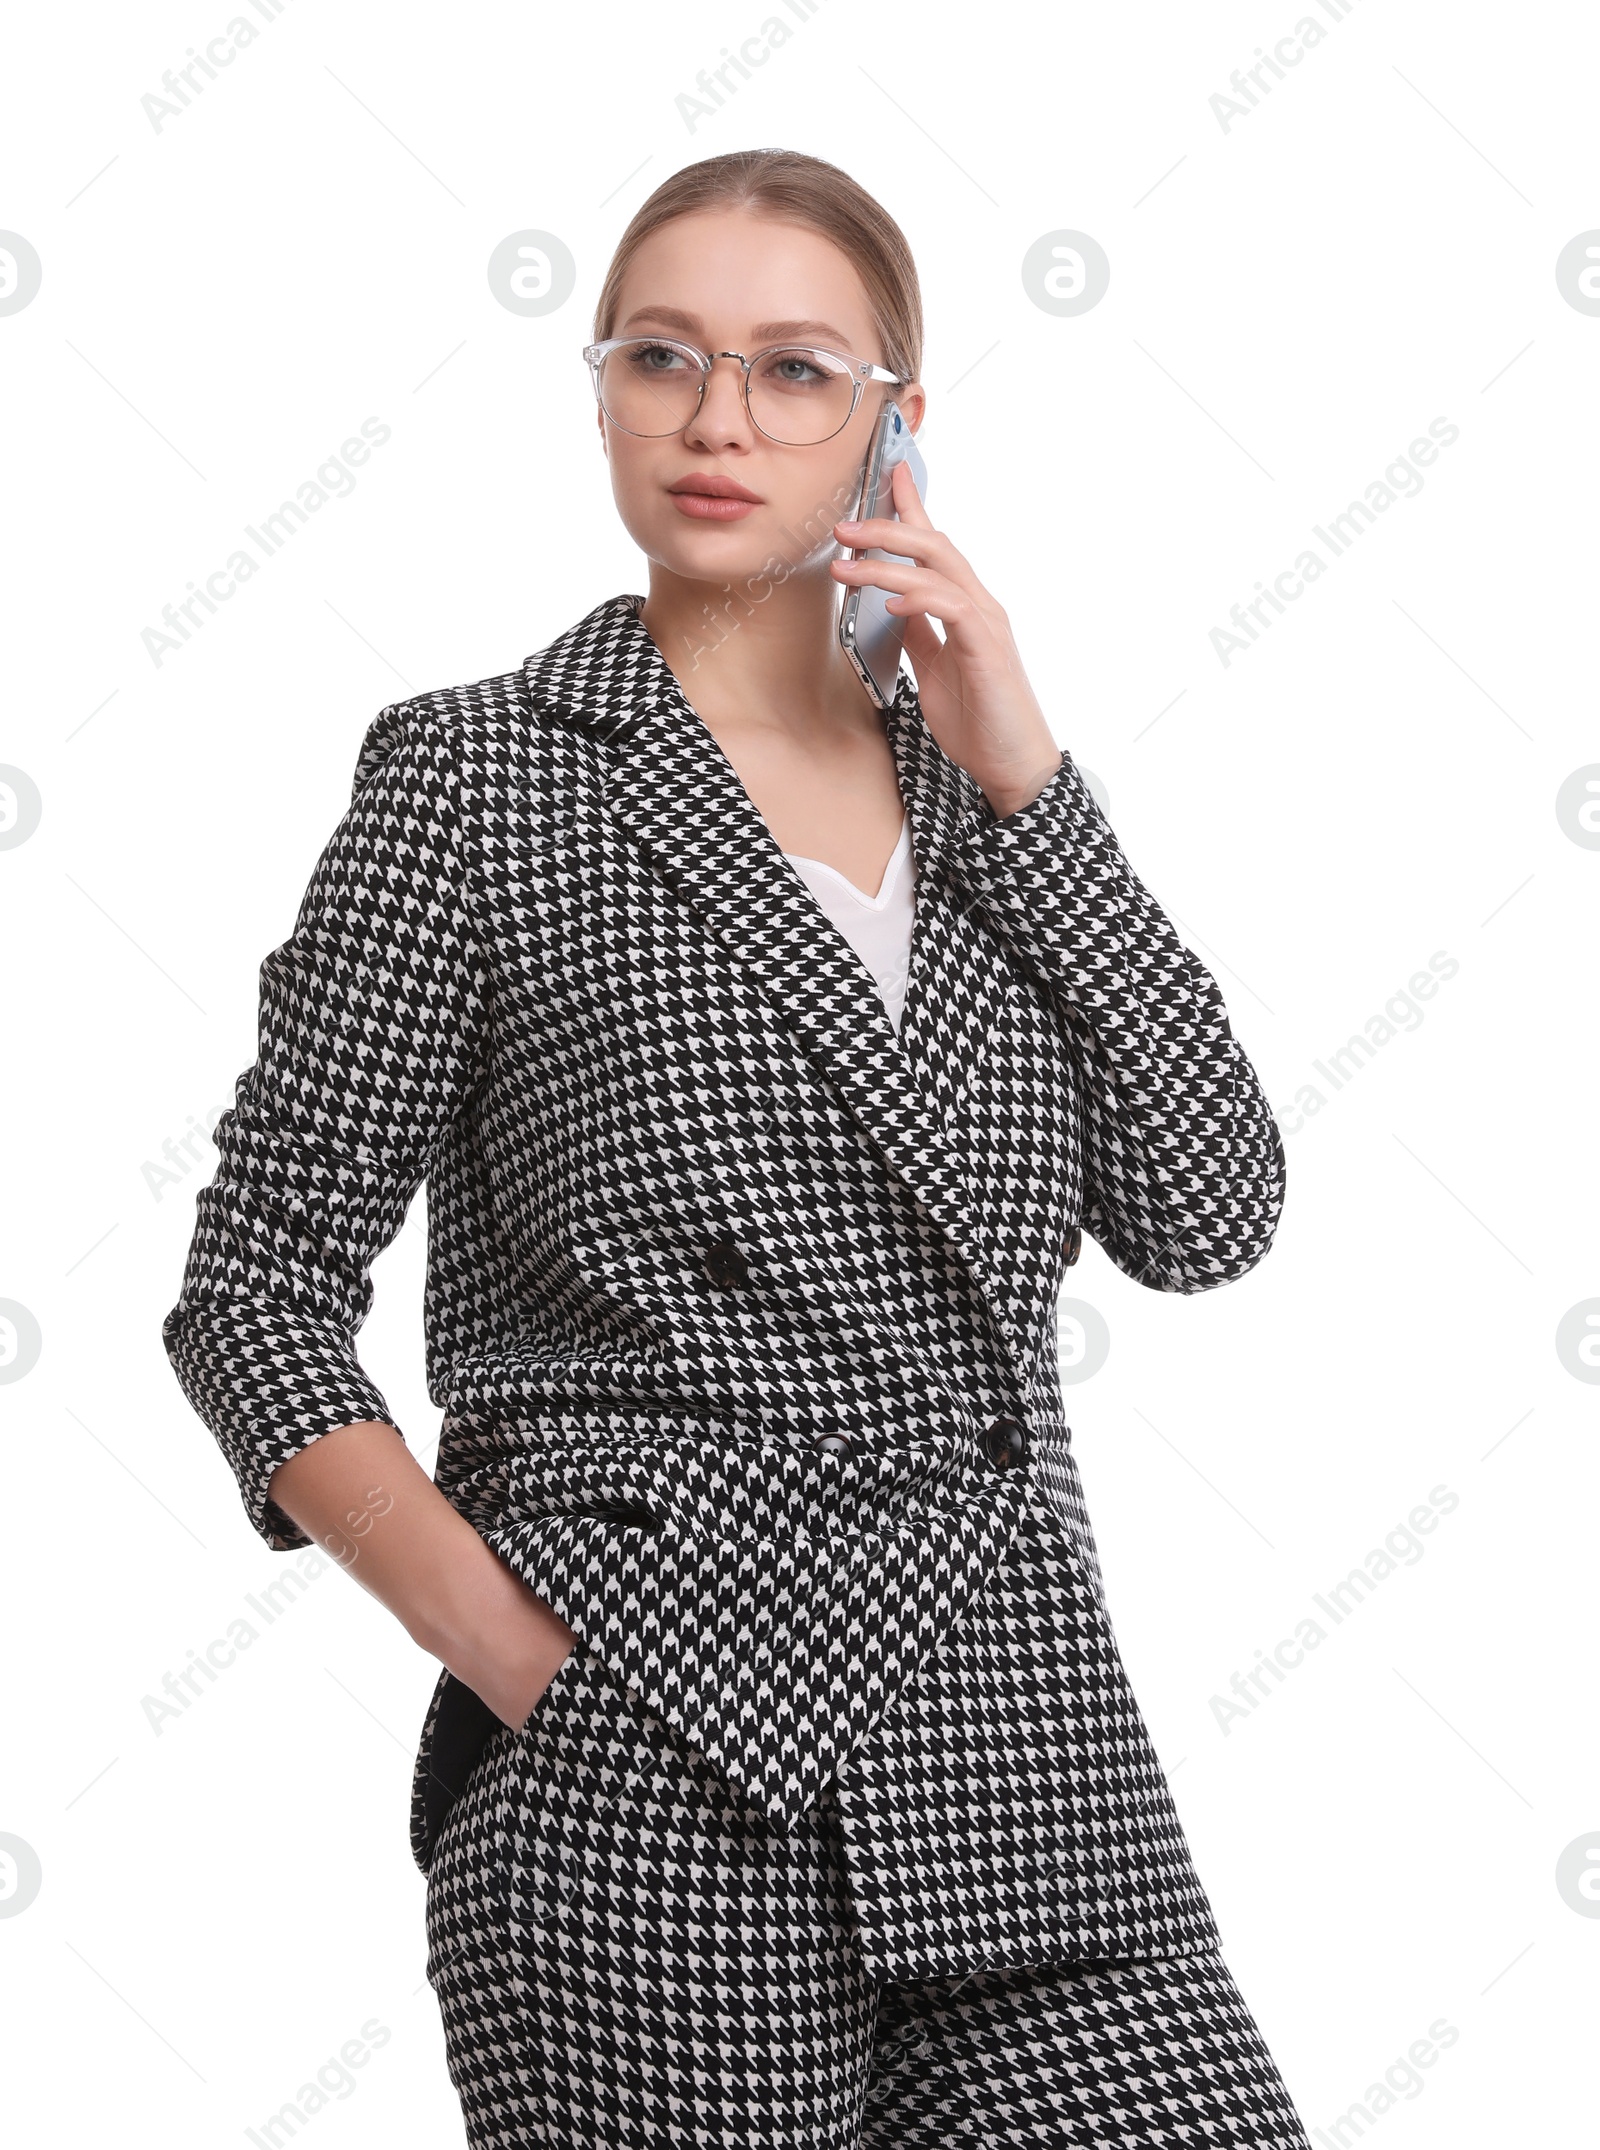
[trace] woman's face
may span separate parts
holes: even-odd
[[[805,569],[832,588],[824,569],[838,549],[831,525],[853,512],[873,425],[885,397],[893,396],[913,430],[922,421],[923,392],[867,382],[849,422],[834,437],[813,446],[780,445],[753,426],[744,404],[738,364],[721,358],[712,365],[699,411],[677,432],[646,437],[623,431],[597,411],[617,508],[629,533],[652,562],[691,581],[770,583],[776,562],[791,574]],[[625,274],[612,335],[668,334],[711,353],[733,350],[751,356],[774,342],[804,342],[884,365],[865,292],[847,255],[813,229],[721,210],[675,219],[645,240]],[[732,519],[710,519],[673,486],[710,475],[730,479],[758,498]]]

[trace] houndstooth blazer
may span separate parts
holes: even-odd
[[[318,861],[291,936],[262,963],[259,1053],[223,1116],[165,1346],[186,1395],[229,1459],[253,1527],[277,1550],[309,1542],[268,1493],[273,1469],[332,1428],[394,1417],[353,1348],[372,1299],[370,1267],[427,1179],[426,1368],[441,1410],[438,1486],[609,1668],[773,1818],[807,1811],[991,1575],[1018,1527],[1032,1471],[1045,1468],[1086,1576],[1100,1576],[1058,1381],[1055,1304],[1084,1231],[1146,1287],[1192,1294],[1242,1277],[1270,1247],[1286,1178],[1278,1129],[1213,980],[1135,874],[1069,754],[1035,800],[1001,819],[931,737],[906,674],[885,718],[914,842],[918,896],[903,1025],[897,1037],[868,973],[793,869],[643,626],[636,595],[608,599],[513,672],[386,707],[365,734],[349,808]],[[411,1840],[425,1868],[438,1821],[425,1796],[442,1674],[418,1744]]]

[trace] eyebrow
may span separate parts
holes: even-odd
[[[750,332],[759,345],[788,338],[815,337],[829,340],[845,351],[850,348],[848,340],[836,326],[828,322],[803,319],[756,322]],[[623,328],[644,319],[675,328],[685,335],[703,335],[703,325],[698,316],[670,306],[648,305],[633,309]]]

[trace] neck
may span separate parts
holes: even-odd
[[[840,589],[823,567],[794,572],[779,584],[759,574],[725,584],[684,578],[651,562],[649,592],[640,617],[692,706],[711,729],[750,723],[803,735],[834,728],[855,731],[881,728],[882,718],[837,642],[836,623]]]

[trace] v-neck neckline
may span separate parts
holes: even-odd
[[[865,907],[871,910],[883,910],[894,895],[903,863],[910,849],[910,818],[907,812],[902,818],[901,829],[894,848],[880,878],[880,884],[876,895],[869,895],[836,868],[823,861],[802,854],[784,853],[792,862],[817,868],[838,882]]]

